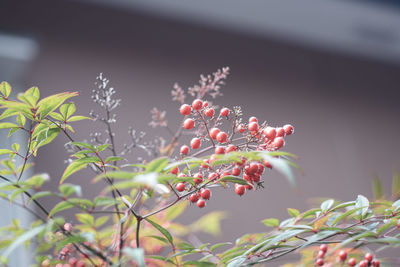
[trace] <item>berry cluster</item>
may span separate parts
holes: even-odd
[[[182,127],[187,130],[191,130],[195,136],[190,141],[189,145],[182,145],[180,148],[180,155],[182,159],[188,156],[198,156],[213,150],[214,153],[206,157],[196,173],[192,174],[189,170],[189,174],[181,173],[177,167],[170,172],[180,177],[193,177],[193,180],[199,190],[189,196],[190,202],[195,203],[201,208],[205,206],[205,201],[209,199],[211,195],[210,188],[205,188],[211,182],[215,184],[221,178],[227,176],[233,176],[237,177],[241,176],[247,183],[241,184],[235,184],[235,193],[241,197],[248,190],[252,190],[255,186],[262,187],[261,177],[266,167],[271,169],[272,165],[267,161],[249,161],[245,159],[234,164],[219,165],[217,169],[213,166],[213,162],[218,159],[218,155],[222,155],[237,151],[275,151],[281,149],[285,144],[284,136],[293,134],[294,130],[293,126],[289,124],[282,127],[271,127],[265,122],[260,124],[256,117],[250,117],[247,124],[242,122],[240,107],[234,107],[232,110],[226,107],[221,108],[218,114],[217,107],[212,106],[209,102],[199,99],[195,99],[191,105],[186,104],[182,104],[179,110],[181,114],[185,116]],[[185,182],[180,182],[175,185],[176,191],[181,192],[197,189],[197,188]],[[203,177],[207,177],[209,180],[203,183]]]
[[[369,266],[378,267],[380,266],[380,261],[376,259],[374,261],[373,257],[374,258],[372,254],[370,253],[366,253],[363,260],[361,260],[358,264],[359,267],[371,267]],[[328,250],[328,246],[326,244],[322,244],[319,248],[319,249],[315,263],[316,266],[322,266],[326,263],[325,260],[325,256]],[[348,252],[345,250],[340,250],[337,257],[342,266],[344,265],[346,260],[348,256]],[[357,265],[357,262],[355,258],[351,258],[347,261],[347,265],[352,267]]]

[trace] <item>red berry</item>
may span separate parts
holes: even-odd
[[[196,193],[192,193],[194,194],[191,194],[189,198],[190,200],[190,202],[194,203],[198,201],[199,197]]]
[[[186,145],[182,145],[180,149],[180,153],[184,155],[187,155],[189,151],[189,147]]]
[[[324,264],[324,260],[322,258],[318,258],[316,261],[316,265],[319,266],[323,266]]]
[[[231,144],[227,146],[226,149],[226,153],[230,153],[231,152],[236,151],[236,146],[232,144]]]
[[[379,260],[375,260],[373,261],[372,262],[372,266],[376,267],[380,267],[380,261]]]
[[[249,184],[246,184],[245,186],[246,190],[252,190],[253,189],[253,185]]]
[[[245,180],[249,182],[252,182],[252,176],[248,174],[244,173],[243,178]]]
[[[348,262],[348,265],[351,266],[355,266],[356,264],[356,260],[354,258],[350,258]]]
[[[266,127],[263,131],[263,132],[265,136],[268,140],[273,140],[276,136],[276,129],[272,127],[268,127],[270,126]]]
[[[258,129],[259,127],[257,122],[250,122],[248,126],[249,131],[254,132],[258,131]]]
[[[276,127],[276,137],[283,137],[285,135],[285,131],[282,127],[278,127],[277,129]]]
[[[232,174],[231,173],[227,171],[226,171],[222,173],[221,176],[222,177],[228,176]]]
[[[183,177],[187,177],[187,175],[183,173],[181,173],[177,176],[180,178]]]
[[[340,261],[344,262],[346,260],[347,256],[347,252],[345,250],[341,250],[339,253],[339,257]]]
[[[328,249],[328,246],[326,244],[322,244],[321,246],[320,244],[319,250],[320,250],[326,253]]]
[[[371,262],[373,260],[373,256],[372,253],[366,253],[364,257],[365,260],[369,262]]]
[[[206,204],[204,200],[203,199],[199,199],[196,203],[196,205],[200,208],[206,207],[205,206]]]
[[[200,191],[200,195],[203,199],[208,200],[211,196],[211,191],[208,189],[201,189]]]
[[[209,117],[213,117],[215,112],[214,109],[210,108],[209,108],[204,112],[205,116]]]
[[[72,265],[72,266],[76,264],[78,260],[75,258],[73,257],[68,260],[68,264]]]
[[[240,196],[241,196],[245,193],[245,189],[244,185],[236,184],[235,185],[235,193]]]
[[[220,116],[227,117],[229,115],[230,111],[228,108],[222,108],[220,112]]]
[[[249,119],[249,123],[252,122],[258,122],[258,119],[257,118],[253,116],[254,117],[250,117]]]
[[[369,264],[367,260],[363,260],[359,262],[359,267],[368,267]]]
[[[203,102],[203,107],[208,107],[209,105],[210,104],[206,101]]]
[[[218,174],[214,172],[210,173],[209,172],[208,178],[209,180],[213,180],[218,177]]]
[[[258,163],[254,162],[251,162],[249,166],[249,173],[253,174],[257,172],[258,172]]]
[[[265,167],[272,169],[272,165],[268,162],[270,161],[264,160],[263,163]]]
[[[181,114],[186,116],[191,114],[191,107],[187,104],[183,104],[182,106],[181,104],[180,111]]]
[[[216,140],[220,143],[225,143],[227,140],[228,136],[225,132],[222,132],[218,133]]]
[[[224,147],[220,146],[217,146],[215,149],[215,154],[225,154],[225,150]]]
[[[200,139],[198,138],[193,138],[190,143],[190,144],[193,150],[194,149],[198,149],[200,147],[201,143]]]
[[[272,143],[272,145],[275,149],[279,149],[283,147],[285,143],[284,139],[282,138],[284,137],[276,137]]]
[[[216,128],[212,128],[209,132],[210,133],[210,137],[215,140],[216,138],[217,140],[217,136],[220,132],[220,129]]]
[[[188,119],[185,120],[183,126],[185,129],[189,130],[193,128],[194,127],[194,123],[193,119],[188,118]]]
[[[176,175],[177,173],[178,175],[179,169],[180,168],[176,167],[174,168],[169,172]]]
[[[257,173],[261,175],[264,171],[264,167],[263,164],[259,163],[257,163],[258,167],[258,169]]]
[[[245,129],[245,125],[241,124],[237,126],[237,131],[240,133],[244,133],[246,128]]]
[[[324,258],[325,254],[325,252],[321,250],[319,250],[317,257],[320,258]]]
[[[288,124],[287,124],[283,126],[283,128],[285,132],[286,135],[290,135],[294,133],[294,127],[292,125]]]
[[[85,267],[86,265],[86,264],[83,260],[79,260],[76,264],[75,266],[78,267]]]
[[[175,185],[177,191],[181,192],[185,190],[185,184],[181,182],[179,183],[177,183],[176,186]]]
[[[196,179],[193,179],[193,181],[197,184],[198,184],[202,183],[203,179],[203,175],[201,173],[197,173],[192,176]]]
[[[202,100],[198,99],[195,99],[192,103],[192,105],[193,109],[198,110],[200,110],[202,108],[203,104]]]
[[[252,177],[252,181],[256,183],[258,183],[260,180],[260,175],[256,173],[251,176]]]
[[[209,159],[205,159],[204,159],[202,164],[201,162],[201,168],[210,168],[209,163]]]
[[[67,232],[71,231],[72,227],[73,226],[69,223],[65,223],[63,227],[65,231],[69,231]]]
[[[234,167],[233,169],[232,167],[231,173],[232,171],[232,175],[237,176],[239,176],[241,172],[240,168],[236,167]]]

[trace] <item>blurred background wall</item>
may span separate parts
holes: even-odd
[[[8,35],[24,36],[35,41],[39,49],[35,58],[15,85],[38,86],[43,95],[75,89],[82,95],[74,99],[81,114],[86,115],[93,107],[90,97],[96,75],[102,71],[110,80],[123,104],[118,110],[117,145],[120,150],[127,137],[128,126],[149,132],[150,110],[155,106],[167,111],[169,124],[177,127],[181,118],[176,104],[169,101],[173,83],[177,82],[185,88],[197,82],[200,74],[208,74],[223,66],[231,67],[231,75],[222,91],[225,95],[216,101],[220,105],[232,106],[241,104],[246,118],[255,115],[273,125],[292,123],[295,127],[295,134],[287,138],[286,150],[301,156],[297,163],[304,169],[304,175],[297,172],[298,189],[292,189],[281,175],[271,170],[265,177],[265,189],[238,197],[230,190],[216,190],[206,209],[191,208],[180,220],[186,223],[212,210],[226,210],[230,218],[223,222],[223,235],[215,238],[202,237],[204,242],[234,241],[236,237],[246,233],[266,230],[260,221],[268,217],[286,218],[286,207],[305,209],[309,204],[309,199],[324,196],[353,201],[359,193],[371,197],[372,174],[376,173],[381,177],[388,191],[393,171],[400,168],[399,118],[400,42],[400,13],[396,2],[387,1],[386,5],[378,5],[373,1],[305,1],[300,4],[287,1],[256,1],[252,3],[239,1],[197,2],[192,5],[187,1],[110,1],[103,5],[101,1],[29,1],[1,0],[0,33]],[[56,186],[65,166],[66,153],[63,146],[67,140],[61,136],[56,143],[43,148],[41,156],[36,159],[35,172],[48,172],[52,178],[50,186]],[[75,136],[76,140],[88,139],[94,125],[81,123]],[[83,190],[92,197],[100,190],[101,184],[91,185]],[[73,183],[86,183],[85,176],[76,175],[69,180]],[[1,80],[15,80],[3,70]],[[7,64],[0,64],[2,69],[7,69]]]

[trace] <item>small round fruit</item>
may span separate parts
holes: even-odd
[[[78,267],[85,267],[86,265],[86,264],[83,260],[79,260],[76,264],[75,266]]]
[[[226,148],[226,153],[230,153],[231,152],[236,151],[236,146],[232,144],[229,144]]]
[[[210,104],[206,101],[203,102],[203,107],[208,107],[209,105]]]
[[[249,123],[254,122],[258,122],[258,119],[255,117],[253,116],[249,118]]]
[[[232,175],[237,176],[239,176],[241,172],[240,168],[236,167],[234,167],[233,169],[232,167],[231,173],[232,171]]]
[[[194,123],[193,119],[188,118],[188,119],[185,120],[183,124],[183,127],[188,130],[193,129],[194,127]]]
[[[215,150],[215,154],[225,154],[225,151],[224,147],[220,146],[216,146]]]
[[[246,129],[245,126],[246,125],[241,124],[237,126],[237,131],[240,133],[244,133]]]
[[[174,168],[169,172],[171,173],[177,175],[179,171],[179,169],[180,168],[176,167]]]
[[[319,266],[323,266],[324,264],[324,260],[322,258],[318,258],[316,261],[316,265]]]
[[[201,140],[198,138],[193,138],[190,143],[192,149],[197,149],[199,148],[201,144]]]
[[[245,193],[245,189],[246,190],[244,185],[239,184],[235,184],[235,193],[240,196],[241,196]]]
[[[253,189],[253,185],[249,184],[246,184],[245,186],[246,190],[252,190]]]
[[[249,166],[249,173],[253,174],[257,172],[258,172],[258,163],[254,162],[251,162]]]
[[[322,244],[321,246],[320,244],[319,250],[320,250],[326,253],[328,249],[328,246],[326,244]]]
[[[195,173],[193,177],[196,178],[192,180],[197,184],[199,184],[203,182],[203,175],[200,173],[196,173],[196,175]]]
[[[356,260],[354,258],[350,258],[348,261],[348,265],[351,266],[355,266],[356,264]]]
[[[216,138],[217,140],[217,135],[221,132],[220,129],[216,128],[212,128],[209,132],[210,133],[210,137],[215,140]]]
[[[339,253],[339,258],[341,262],[344,262],[347,258],[347,252],[345,250],[341,250]]]
[[[263,163],[265,167],[272,169],[272,165],[268,162],[270,161],[264,160]]]
[[[178,183],[177,182],[176,186],[175,186],[177,191],[181,192],[185,190],[185,184],[182,182]]]
[[[371,262],[373,259],[373,254],[371,253],[366,253],[364,257],[365,260],[369,262]]]
[[[225,143],[227,140],[228,136],[225,132],[222,132],[218,133],[216,140],[220,143]]]
[[[217,178],[218,176],[218,174],[214,172],[210,172],[212,173],[209,173],[208,178],[209,180],[213,180]]]
[[[259,125],[258,127],[258,123],[253,121],[254,122],[250,122],[248,126],[248,130],[252,132],[254,132],[258,131]]]
[[[205,115],[206,116],[211,118],[212,117],[213,117],[215,112],[214,109],[210,108],[209,108],[207,109],[206,109],[204,113]]]
[[[63,227],[65,231],[69,231],[67,232],[71,231],[72,227],[73,226],[69,223],[65,223]]]
[[[72,266],[76,265],[76,264],[78,260],[75,258],[73,257],[68,260],[68,264],[72,265]]]
[[[378,260],[373,260],[372,262],[372,266],[376,267],[380,267],[380,261]]]
[[[195,99],[192,103],[192,105],[193,109],[198,110],[200,110],[202,108],[203,104],[202,100],[198,99]]]
[[[180,149],[180,153],[184,155],[187,155],[189,151],[189,147],[186,145],[182,145]]]
[[[279,149],[283,147],[285,143],[284,139],[282,138],[284,137],[276,137],[272,143],[272,145],[275,149]]]
[[[290,135],[294,133],[294,127],[292,125],[288,124],[287,124],[283,126],[283,128],[285,132],[286,135]]]
[[[273,140],[276,136],[276,129],[272,127],[268,127],[270,126],[266,127],[263,131],[263,132],[265,136],[268,140]]]
[[[229,115],[230,111],[228,108],[222,108],[220,112],[220,116],[227,117]]]
[[[211,196],[211,191],[208,189],[201,189],[200,192],[201,199],[202,198],[206,200],[208,200]]]
[[[200,208],[202,208],[206,206],[206,204],[205,200],[201,199],[199,199],[196,203],[196,205]]]
[[[182,106],[181,104],[180,111],[181,114],[186,116],[191,114],[191,109],[192,111],[191,107],[187,104],[183,104]]]
[[[283,137],[285,135],[285,131],[282,127],[278,127],[277,129],[276,127],[276,136],[279,137]]]
[[[196,193],[192,193],[194,194],[191,194],[189,198],[190,200],[190,202],[194,203],[198,201],[199,199],[199,197]]]
[[[367,260],[363,260],[359,262],[359,267],[368,267],[369,263]]]

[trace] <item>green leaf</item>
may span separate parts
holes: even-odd
[[[151,220],[147,218],[145,220],[151,224],[152,225],[165,236],[171,245],[173,247],[174,247],[173,240],[173,238],[169,232],[164,228],[158,224]]]
[[[3,97],[8,98],[11,93],[12,89],[9,83],[5,81],[2,81],[0,84],[0,91]]]
[[[21,112],[20,111],[11,109],[6,109],[0,116],[0,120],[2,120],[9,117],[17,115]],[[2,102],[0,99],[0,106]]]
[[[63,122],[64,120],[63,116],[60,114],[56,112],[52,112],[48,114],[50,115],[49,116],[59,121]]]
[[[61,105],[68,99],[70,98],[78,95],[78,92],[63,92],[65,93],[56,94],[45,98],[40,101],[37,106],[38,106],[37,114],[40,114],[41,119],[45,118],[47,115],[56,109]]]
[[[74,204],[69,202],[64,201],[59,203],[49,212],[48,218],[52,217],[55,214],[59,212],[64,210],[69,209],[75,206]]]
[[[85,213],[78,213],[80,214],[75,214],[75,216],[79,222],[80,222],[84,224],[86,224],[90,226],[94,226],[94,217],[92,215]]]
[[[105,163],[117,161],[124,160],[124,158],[116,156],[110,156],[112,157],[108,157],[105,161]]]
[[[58,135],[60,131],[60,129],[58,128],[48,128],[47,130],[43,131],[38,135],[36,139],[37,143],[35,147],[34,148],[35,152],[41,147],[48,144],[54,140]],[[36,153],[35,154],[36,156]]]
[[[367,214],[369,207],[369,202],[367,198],[362,195],[358,195],[357,200],[356,198],[355,208],[364,207],[358,211],[357,214],[358,214],[362,217],[361,218],[365,216]]]
[[[356,212],[357,212],[365,207],[359,207],[357,208],[356,208],[349,210],[336,218],[332,223],[332,226],[334,226],[340,221]]]
[[[291,164],[289,164],[290,161],[279,158],[275,158],[269,155],[269,153],[265,152],[260,152],[262,156],[263,159],[268,161],[273,167],[275,169],[285,176],[290,184],[291,186],[295,187],[296,185],[294,175],[290,167]]]
[[[27,231],[23,234],[17,237],[7,248],[2,255],[2,256],[7,258],[11,253],[13,251],[19,246],[30,240],[32,240],[35,236],[39,234],[45,229],[46,229],[46,225],[41,225]]]
[[[8,154],[13,153],[14,153],[14,151],[7,149],[0,149],[0,155]]]
[[[400,199],[399,199],[393,203],[392,205],[393,209],[394,207],[393,212],[397,212],[400,208]]]
[[[68,103],[61,105],[59,109],[64,119],[65,120],[66,120],[74,114],[76,110],[76,107],[74,103],[73,102],[69,102],[71,103]]]
[[[16,120],[19,125],[19,126],[24,127],[25,123],[26,123],[26,119],[25,116],[21,115],[23,114],[18,114]]]
[[[97,152],[101,152],[108,148],[110,145],[111,144],[101,144],[103,145],[99,145],[96,149]]]
[[[164,157],[162,157],[157,159],[156,159],[152,161],[148,164],[146,166],[146,172],[149,173],[153,172],[158,173],[160,173],[168,164],[168,158]]]
[[[218,181],[223,182],[230,182],[239,184],[244,185],[248,184],[249,183],[245,180],[244,179],[233,176],[228,176],[230,175],[226,176],[225,176],[219,179]]]
[[[59,188],[60,191],[64,197],[68,197],[70,195],[74,193],[78,196],[80,196],[82,195],[82,191],[81,186],[72,184],[65,183],[65,184],[60,185]]]
[[[4,129],[15,128],[20,128],[20,126],[16,125],[17,124],[6,122],[2,122],[4,123],[0,123],[0,129]]]
[[[214,245],[210,247],[210,251],[213,251],[223,246],[227,245],[231,245],[233,243],[229,242],[222,242],[224,243],[219,243]]]
[[[60,184],[62,184],[69,176],[85,167],[90,163],[99,163],[99,158],[95,157],[86,157],[84,158],[78,159],[70,164],[65,170],[60,181]]]
[[[384,194],[383,188],[380,180],[376,174],[375,174],[373,178],[373,187],[374,199],[379,199],[383,198]]]
[[[237,267],[242,266],[240,265],[246,261],[246,257],[241,256],[237,258],[230,262],[227,266],[228,267]]]
[[[334,202],[334,200],[333,199],[329,199],[325,201],[321,204],[320,209],[321,207],[321,212],[325,213],[327,211],[333,206]]]
[[[221,232],[221,220],[226,218],[227,216],[226,212],[216,211],[212,212],[210,212],[200,218],[195,222],[190,225],[190,229],[193,231],[202,231],[204,232],[215,236],[220,234]]]
[[[28,204],[35,199],[41,198],[43,197],[55,195],[55,193],[48,191],[42,191],[40,192],[39,192],[35,194],[28,200]]]
[[[270,227],[278,227],[279,225],[279,220],[275,218],[268,218],[270,219],[266,219],[262,221],[263,224]]]
[[[296,209],[290,208],[287,209],[289,215],[295,218],[298,216],[299,216],[300,212]]]
[[[83,142],[72,142],[70,143],[76,146],[81,148],[82,147],[86,148],[94,152],[96,151],[96,149],[93,145]]]
[[[66,237],[62,240],[58,242],[57,243],[56,250],[58,251],[64,247],[68,244],[76,243],[77,244],[81,244],[88,240],[84,236],[78,235],[74,235],[72,236],[68,236]]]
[[[36,87],[31,87],[31,88],[26,91],[26,92],[18,94],[17,98],[23,102],[29,105],[34,108],[35,106],[36,108],[36,104],[40,97],[40,92],[38,88]]]
[[[71,117],[66,121],[70,122],[79,121],[89,119],[87,120],[91,120],[93,119],[85,116],[73,116]]]
[[[95,227],[97,227],[97,228],[102,226],[102,225],[108,221],[109,217],[110,216],[103,216],[98,218],[97,218],[95,222]]]

